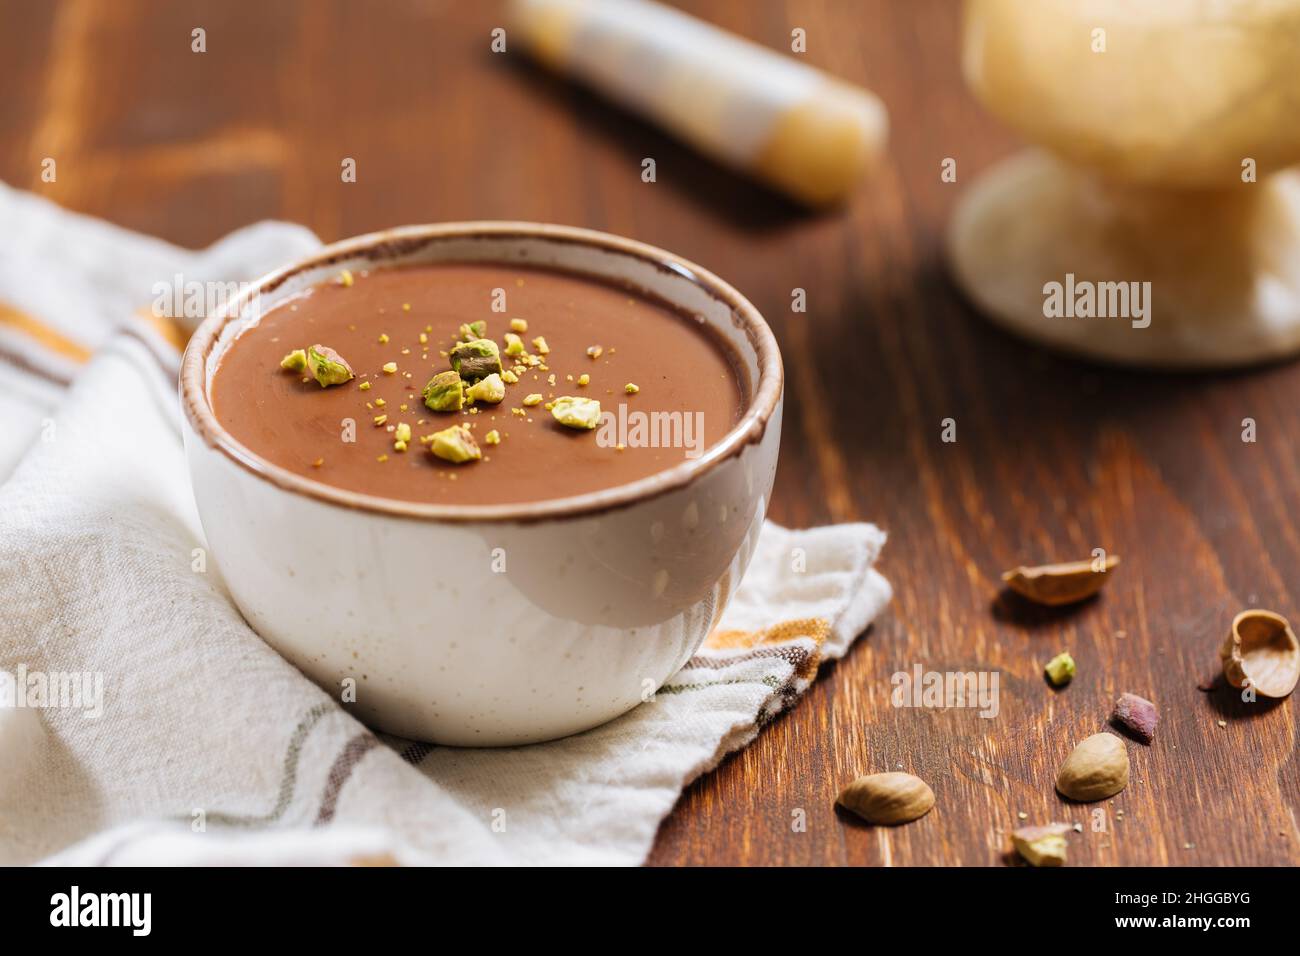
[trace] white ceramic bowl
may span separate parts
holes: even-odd
[[[648,697],[693,654],[717,621],[749,562],[763,519],[777,464],[783,395],[782,368],[775,338],[751,303],[714,275],[661,249],[587,229],[514,222],[472,222],[406,227],[344,241],[273,273],[203,322],[188,346],[181,371],[184,436],[196,500],[214,561],[245,618],[269,644],[336,698],[355,680],[356,701],[345,704],[364,722],[394,734],[451,745],[492,746],[543,741],[588,729],[627,712]],[[642,480],[580,496],[520,505],[448,505],[401,502],[334,488],[272,465],[236,442],[211,413],[210,383],[220,358],[238,333],[258,319],[247,303],[255,296],[261,312],[339,272],[448,261],[526,264],[630,283],[696,316],[722,334],[738,355],[750,398],[739,424],[702,456]]]

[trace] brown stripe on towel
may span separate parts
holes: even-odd
[[[319,810],[314,825],[321,826],[330,822],[335,814],[339,795],[352,774],[356,766],[369,751],[379,745],[379,739],[369,732],[363,732],[350,739],[337,756],[329,771]]]

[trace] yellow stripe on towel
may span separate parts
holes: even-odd
[[[91,354],[90,350],[24,312],[0,301],[0,325],[12,328],[32,339],[46,349],[74,362],[83,363],[87,361]]]

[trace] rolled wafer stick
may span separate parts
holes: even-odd
[[[837,80],[819,70],[649,0],[513,0],[509,36],[521,40],[534,57],[556,71],[577,78],[618,103],[650,119],[708,155],[756,177],[803,202],[820,206],[843,200],[883,153],[887,137],[887,114],[879,99],[865,89]]]

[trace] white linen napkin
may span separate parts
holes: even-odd
[[[890,599],[890,585],[873,567],[885,535],[868,523],[792,531],[770,523],[721,628],[651,702],[604,726],[557,742],[495,751],[445,748],[374,735],[261,641],[231,602],[215,569],[196,570],[195,551],[206,546],[191,495],[178,427],[176,329],[136,310],[150,302],[155,281],[249,279],[317,244],[303,228],[276,222],[249,227],[200,252],[185,251],[63,210],[0,184],[0,370],[12,384],[0,396],[0,863],[104,864],[283,863],[634,864],[644,860],[660,822],[688,783],[754,738],[765,721],[797,700],[824,659],[841,656]]]

